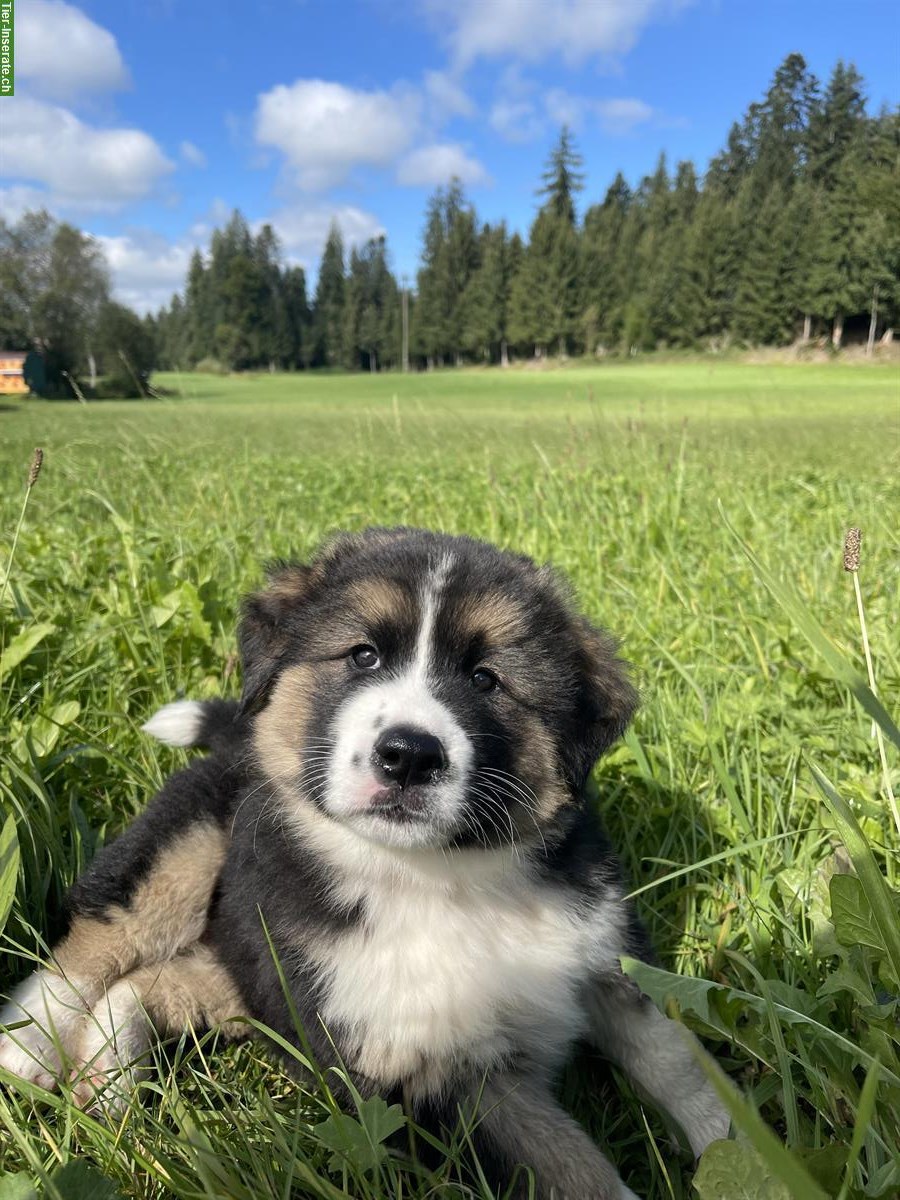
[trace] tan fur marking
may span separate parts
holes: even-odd
[[[238,1039],[249,1035],[249,1026],[232,1018],[247,1016],[244,1003],[230,976],[210,947],[196,943],[187,951],[163,964],[156,966],[143,966],[130,973],[126,978],[159,1033],[163,1035],[178,1035],[188,1027],[203,1028],[218,1026],[227,1037]]]
[[[570,802],[569,792],[553,768],[556,758],[553,740],[540,722],[529,714],[523,718],[522,748],[518,756],[515,772],[520,778],[530,780],[535,794],[534,804],[537,810],[533,815],[538,822],[550,822],[562,806]],[[523,835],[534,834],[534,824],[522,807],[520,815],[515,810],[523,806],[512,805]]]
[[[287,566],[279,569],[273,574],[262,593],[263,597],[283,602],[289,602],[299,600],[309,589],[310,575],[309,569],[304,566]]]
[[[396,620],[406,614],[410,607],[410,597],[408,592],[397,584],[387,579],[376,577],[356,581],[347,588],[347,598],[367,627],[371,627],[388,620]]]
[[[316,671],[309,664],[298,664],[285,669],[278,678],[268,703],[255,722],[254,740],[259,763],[272,781],[286,781],[301,768],[299,752],[316,692]]]
[[[56,949],[54,955],[64,975],[93,984],[110,984],[140,963],[158,963],[173,957],[199,937],[205,925],[209,901],[226,852],[226,836],[218,826],[205,823],[193,827],[160,853],[146,877],[136,889],[128,906],[112,906],[105,914],[105,921],[77,916],[68,935]]]
[[[489,644],[500,647],[521,638],[527,630],[519,603],[502,591],[494,591],[467,597],[457,607],[456,619],[461,633],[466,639],[484,638]]]

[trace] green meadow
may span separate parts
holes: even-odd
[[[239,595],[259,582],[267,558],[308,555],[331,530],[401,522],[472,534],[553,563],[568,576],[584,612],[619,635],[643,697],[633,731],[596,768],[596,798],[659,952],[660,968],[637,976],[643,988],[702,1034],[735,1086],[736,1141],[712,1146],[697,1171],[657,1112],[587,1050],[561,1081],[563,1099],[604,1146],[635,1193],[656,1200],[884,1198],[900,1194],[900,940],[897,905],[900,837],[888,793],[900,794],[896,725],[900,691],[900,376],[895,365],[755,365],[701,360],[401,375],[155,376],[164,397],[140,402],[0,402],[0,587],[0,747],[0,991],[7,991],[56,932],[65,890],[103,842],[121,831],[186,755],[148,742],[139,727],[166,700],[236,693],[235,620]],[[105,1197],[490,1197],[485,1186],[459,1183],[459,1161],[469,1157],[464,1128],[446,1145],[444,1168],[426,1174],[381,1138],[393,1117],[371,1107],[336,1113],[327,1080],[302,1089],[258,1042],[234,1046],[190,1035],[158,1052],[156,1068],[125,1118],[110,1125],[71,1106],[68,1095],[0,1083],[0,1196]],[[864,532],[859,582],[880,706],[868,689],[853,577],[841,568],[844,532],[853,525]],[[10,561],[33,447],[46,452]],[[886,782],[875,729],[885,742]]]

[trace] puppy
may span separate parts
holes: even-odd
[[[23,983],[3,1023],[24,1022],[0,1040],[0,1066],[47,1086],[74,1065],[84,1102],[114,1079],[121,1099],[151,1041],[148,1020],[163,1035],[218,1023],[238,1035],[248,1014],[296,1044],[296,1014],[320,1066],[343,1065],[362,1094],[404,1099],[417,1121],[438,1130],[470,1115],[481,1166],[496,1185],[504,1186],[520,1163],[532,1168],[540,1198],[611,1200],[632,1195],[603,1154],[553,1097],[554,1083],[576,1040],[589,1039],[677,1121],[697,1156],[730,1125],[683,1030],[669,1024],[620,971],[619,955],[648,953],[617,864],[584,797],[595,759],[623,733],[637,701],[611,639],[574,612],[564,588],[549,570],[474,540],[402,528],[337,537],[310,565],[285,564],[272,571],[267,588],[245,601],[239,632],[244,684],[240,704],[178,702],[161,710],[145,728],[171,745],[207,745],[212,752],[172,778],[138,820],[99,856],[71,893],[69,930],[47,967]]]

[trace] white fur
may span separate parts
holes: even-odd
[[[366,913],[361,926],[339,939],[324,937],[309,948],[325,987],[322,1020],[349,1030],[358,1047],[359,1065],[386,1085],[403,1076],[416,1078],[422,1087],[439,1087],[442,1076],[464,1061],[482,1071],[514,1048],[529,1056],[538,1070],[550,1072],[565,1058],[572,1040],[585,1031],[581,992],[592,971],[612,969],[622,940],[621,917],[617,901],[585,913],[561,890],[533,879],[510,847],[494,850],[407,849],[373,843],[305,805],[293,819],[329,867],[332,890],[348,908],[363,899]]]
[[[83,1105],[102,1108],[106,1113],[117,1114],[127,1105],[137,1082],[146,1073],[148,1053],[151,1045],[151,1026],[138,994],[126,978],[112,985],[94,1007],[85,1025],[79,1050],[82,1078],[76,1086],[76,1095]]]
[[[379,683],[373,681],[342,707],[333,726],[334,750],[324,798],[325,808],[336,818],[350,824],[359,833],[374,840],[400,846],[426,845],[444,841],[458,829],[474,753],[470,740],[451,711],[434,696],[430,684],[434,619],[440,595],[453,561],[447,556],[436,566],[426,580],[422,596],[422,613],[413,660],[405,674]],[[428,785],[428,819],[399,824],[371,813],[370,798],[383,786],[373,775],[370,760],[379,731],[397,725],[413,726],[438,738],[442,742],[448,765],[440,780]]]
[[[166,744],[178,747],[188,747],[196,745],[202,729],[204,708],[202,703],[190,700],[181,700],[167,704],[157,711],[142,727],[143,731]]]
[[[0,1035],[0,1067],[23,1079],[49,1087],[53,1086],[67,1062],[75,1057],[83,1023],[93,996],[78,984],[46,969],[41,969],[35,972],[16,989],[9,1003],[0,1014],[0,1026],[6,1027],[25,1021],[32,1022]]]

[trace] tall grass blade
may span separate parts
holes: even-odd
[[[810,644],[824,660],[835,677],[847,686],[863,708],[877,723],[899,750],[900,748],[900,729],[868,685],[867,681],[845,658],[811,614],[802,600],[787,584],[777,578],[764,564],[733,526],[720,501],[718,507],[724,524],[734,540],[744,553],[760,580]]]

